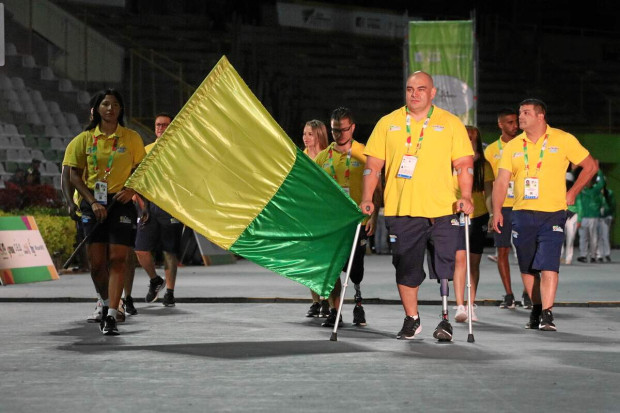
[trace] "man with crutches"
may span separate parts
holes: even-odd
[[[331,176],[356,203],[361,202],[363,176],[366,160],[364,153],[364,145],[354,140],[355,121],[351,109],[340,107],[332,112],[330,123],[333,141],[326,149],[318,153],[314,160],[320,166]],[[353,325],[366,326],[365,312],[362,303],[362,298],[360,285],[364,274],[364,258],[367,246],[368,237],[374,233],[378,206],[375,213],[361,223],[363,228],[358,231],[349,263],[344,267],[350,270],[346,273],[354,283],[355,291],[355,306],[353,312]],[[343,318],[337,318],[339,313],[341,296],[341,282],[338,278],[328,299],[330,306],[330,313],[322,326],[327,327],[334,327],[337,319],[341,323]],[[379,196],[374,196],[375,202],[380,201]]]
[[[438,280],[442,299],[441,319],[432,336],[441,341],[452,340],[452,327],[448,320],[448,282],[453,276],[459,226],[458,212],[473,213],[471,194],[473,178],[473,150],[465,127],[459,118],[431,104],[436,92],[431,75],[423,72],[416,72],[407,77],[405,97],[406,105],[381,118],[375,127],[367,143],[365,153],[368,157],[364,174],[364,190],[360,207],[365,214],[373,214],[375,207],[372,202],[373,192],[380,179],[381,170],[385,166],[385,184],[384,200],[385,216],[393,254],[393,264],[396,270],[396,281],[405,313],[403,327],[397,335],[397,339],[413,339],[422,329],[418,308],[418,289],[426,276],[423,266],[423,261],[427,251],[430,277]],[[456,172],[462,198],[457,200],[452,182],[452,167]]]

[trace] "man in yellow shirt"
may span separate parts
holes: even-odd
[[[507,144],[503,151],[493,191],[493,227],[496,232],[502,232],[505,224],[501,206],[506,198],[510,181],[514,176],[514,204],[512,214],[512,235],[524,284],[533,304],[527,328],[548,331],[556,331],[552,311],[558,284],[561,251],[564,240],[564,230],[567,205],[573,205],[577,195],[598,169],[595,160],[573,135],[548,125],[546,119],[546,105],[538,99],[525,99],[519,106],[519,123],[523,132]],[[584,168],[570,190],[566,191],[565,174],[570,161]]]
[[[384,211],[393,254],[393,264],[396,270],[396,281],[405,314],[402,330],[397,335],[397,339],[413,339],[422,330],[418,309],[418,293],[420,285],[426,277],[423,266],[424,257],[428,249],[428,264],[431,278],[439,280],[442,299],[441,320],[432,336],[441,341],[452,340],[452,327],[448,320],[447,298],[448,294],[448,281],[453,277],[459,227],[459,219],[455,212],[474,213],[471,196],[473,177],[473,151],[465,126],[456,116],[431,104],[437,91],[429,74],[416,71],[407,78],[405,95],[406,105],[381,118],[375,127],[367,143],[365,153],[368,157],[364,174],[364,190],[360,207],[365,214],[373,214],[376,210],[371,198],[380,179],[381,171],[385,165]],[[461,196],[460,200],[456,198],[453,184],[452,167],[456,170]]]
[[[506,293],[500,307],[511,309],[515,308],[516,304],[511,286],[511,280],[509,259],[509,255],[512,248],[511,235],[512,231],[511,218],[510,218],[514,201],[514,179],[512,176],[509,186],[507,196],[502,205],[502,213],[504,217],[504,226],[500,233],[494,232],[494,240],[497,251],[497,264],[500,277]],[[501,135],[498,140],[488,145],[485,150],[484,155],[487,160],[491,165],[494,176],[497,176],[499,162],[506,144],[515,138],[519,131],[517,112],[512,109],[505,108],[499,111],[497,116],[498,122],[498,126],[501,131]],[[524,289],[522,296],[522,303],[525,308],[531,308],[531,300]]]
[[[366,163],[366,157],[364,153],[365,146],[353,139],[355,127],[355,122],[351,109],[341,107],[333,110],[330,122],[331,130],[334,141],[317,155],[314,161],[327,172],[358,205],[361,201],[362,197],[363,173]],[[365,311],[362,305],[362,298],[360,285],[364,275],[364,258],[369,237],[375,232],[377,207],[375,213],[363,222],[364,228],[360,230],[351,267],[350,278],[354,282],[355,294],[355,305],[353,313],[353,325],[366,326]],[[322,325],[326,327],[334,327],[337,316],[337,309],[340,305],[341,283],[338,279],[329,298],[330,308],[330,314]],[[376,206],[379,200],[375,195],[374,199]],[[346,263],[343,271],[348,267]]]

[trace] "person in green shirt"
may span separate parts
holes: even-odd
[[[578,218],[580,256],[577,260],[584,263],[588,262],[592,263],[596,262],[595,256],[596,256],[598,236],[598,222],[600,218],[600,210],[602,205],[600,193],[604,185],[604,174],[599,170],[596,176],[593,177],[585,188],[580,193],[577,198],[576,202]]]
[[[602,263],[603,261],[611,262],[610,235],[610,228],[615,215],[616,203],[613,191],[607,188],[606,181],[601,193],[601,216],[599,220],[597,251],[597,261]]]

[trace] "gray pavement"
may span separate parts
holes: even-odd
[[[95,325],[84,322],[94,306],[94,292],[88,274],[62,275],[58,281],[0,287],[0,372],[0,412],[79,412],[84,411],[137,412],[178,410],[185,412],[268,411],[272,412],[349,411],[483,411],[620,412],[615,391],[620,383],[620,334],[618,330],[619,304],[620,251],[615,250],[612,256],[614,263],[562,266],[555,313],[558,333],[524,330],[528,309],[500,310],[497,306],[503,293],[495,265],[483,257],[477,311],[480,321],[474,324],[475,343],[467,343],[467,324],[454,324],[454,342],[439,345],[431,336],[440,314],[437,283],[425,281],[420,292],[423,333],[412,342],[394,339],[404,317],[400,306],[389,256],[367,256],[363,288],[368,327],[352,327],[352,290],[343,310],[345,325],[338,330],[338,342],[330,341],[331,330],[320,326],[321,320],[304,318],[309,302],[309,289],[243,260],[231,265],[180,268],[175,294],[178,304],[174,309],[138,301],[146,294],[148,277],[138,268],[133,293],[139,313],[120,325],[120,337],[103,337]],[[514,290],[522,289],[516,265],[512,265]]]

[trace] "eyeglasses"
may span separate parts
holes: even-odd
[[[335,134],[341,134],[341,133],[350,131],[353,126],[353,124],[352,124],[348,126],[349,127],[338,129],[340,128],[331,128],[332,133]]]

